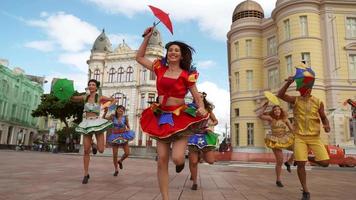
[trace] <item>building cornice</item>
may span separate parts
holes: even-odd
[[[346,50],[356,50],[356,42],[352,42],[348,44],[343,48]]]
[[[237,62],[248,60],[261,60],[262,62],[263,58],[261,57],[241,57],[243,58],[239,58],[231,61],[231,65],[235,64]]]
[[[282,46],[286,44],[287,43],[298,40],[317,40],[322,41],[322,39],[318,37],[304,36],[306,37],[295,37],[288,40],[286,40],[282,42],[281,41],[278,45],[278,49]]]
[[[320,3],[320,5],[330,4],[345,5],[356,5],[356,1],[354,0],[322,0]]]
[[[307,3],[312,3],[317,5],[318,7],[320,4],[320,0],[310,0],[296,1],[292,0],[294,1],[287,1],[280,4],[273,10],[271,15],[274,20],[277,21],[278,21],[277,18],[279,18],[279,14],[285,9],[288,9],[295,5],[301,4],[304,5]],[[304,12],[306,11],[305,9]]]

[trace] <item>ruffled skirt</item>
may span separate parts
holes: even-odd
[[[92,134],[101,133],[105,131],[113,126],[112,122],[105,119],[99,118],[86,118],[88,119],[83,119],[83,121],[75,128],[76,132],[86,135],[88,134]]]
[[[196,111],[197,107],[193,104],[182,105],[178,106],[162,106],[158,104],[154,103],[148,108],[143,111],[140,120],[141,130],[153,138],[165,142],[170,142],[175,140],[182,136],[189,136],[206,128],[209,115],[203,116],[197,116]]]
[[[287,134],[279,135],[267,134],[265,138],[265,142],[266,146],[272,149],[290,149],[294,143],[294,135],[291,133],[285,133]]]
[[[107,138],[107,142],[112,145],[120,145],[128,143],[128,142],[133,140],[135,137],[135,132],[131,130],[130,130],[119,133],[115,133],[114,130]]]
[[[201,151],[199,150],[206,151],[210,151],[216,149],[216,148],[218,145],[218,134],[215,133],[210,131],[206,131],[208,132],[195,134],[189,137],[188,142],[188,146],[190,151]]]

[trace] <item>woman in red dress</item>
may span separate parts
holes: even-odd
[[[201,99],[195,84],[198,77],[198,72],[191,68],[193,48],[186,44],[178,41],[169,42],[165,47],[167,51],[165,58],[152,61],[144,57],[149,40],[153,32],[153,27],[148,27],[144,33],[145,37],[137,53],[136,61],[156,74],[156,83],[159,99],[159,103],[154,103],[148,108],[143,111],[140,121],[141,129],[151,137],[157,140],[157,151],[158,155],[157,170],[159,185],[163,200],[168,200],[168,185],[169,181],[168,170],[168,166],[170,147],[172,143],[172,159],[176,166],[177,174],[183,170],[185,162],[185,153],[188,137],[199,130],[206,123],[209,116]],[[186,105],[184,99],[189,90],[197,104],[190,104]]]

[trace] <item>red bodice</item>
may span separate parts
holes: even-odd
[[[153,63],[153,68],[156,75],[157,76],[156,85],[158,93],[159,96],[163,96],[163,100],[162,104],[165,105],[166,102],[169,97],[172,97],[179,98],[183,99],[187,93],[189,88],[193,86],[196,82],[198,77],[198,73],[195,71],[190,73],[184,69],[181,73],[177,79],[175,79],[164,77],[165,72],[167,71],[168,67],[162,64],[160,59],[156,59]]]

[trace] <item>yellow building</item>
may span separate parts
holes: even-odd
[[[229,74],[231,106],[231,141],[236,150],[245,150],[251,152],[265,151],[264,138],[270,127],[258,119],[254,110],[262,105],[265,100],[263,95],[264,91],[276,92],[284,83],[284,79],[295,73],[294,67],[304,60],[316,73],[317,77],[313,91],[313,95],[319,98],[323,101],[333,126],[331,134],[322,134],[325,143],[338,144],[344,147],[355,147],[353,134],[348,125],[348,121],[351,116],[351,108],[342,105],[347,98],[356,99],[356,0],[305,0],[301,1],[289,0],[278,0],[270,18],[264,18],[264,12],[261,6],[254,1],[248,0],[238,4],[233,13],[231,28],[227,35]],[[283,108],[287,110],[292,121],[292,106],[283,103]],[[289,94],[298,95],[294,84],[288,90]],[[335,113],[341,113],[341,117]]]

